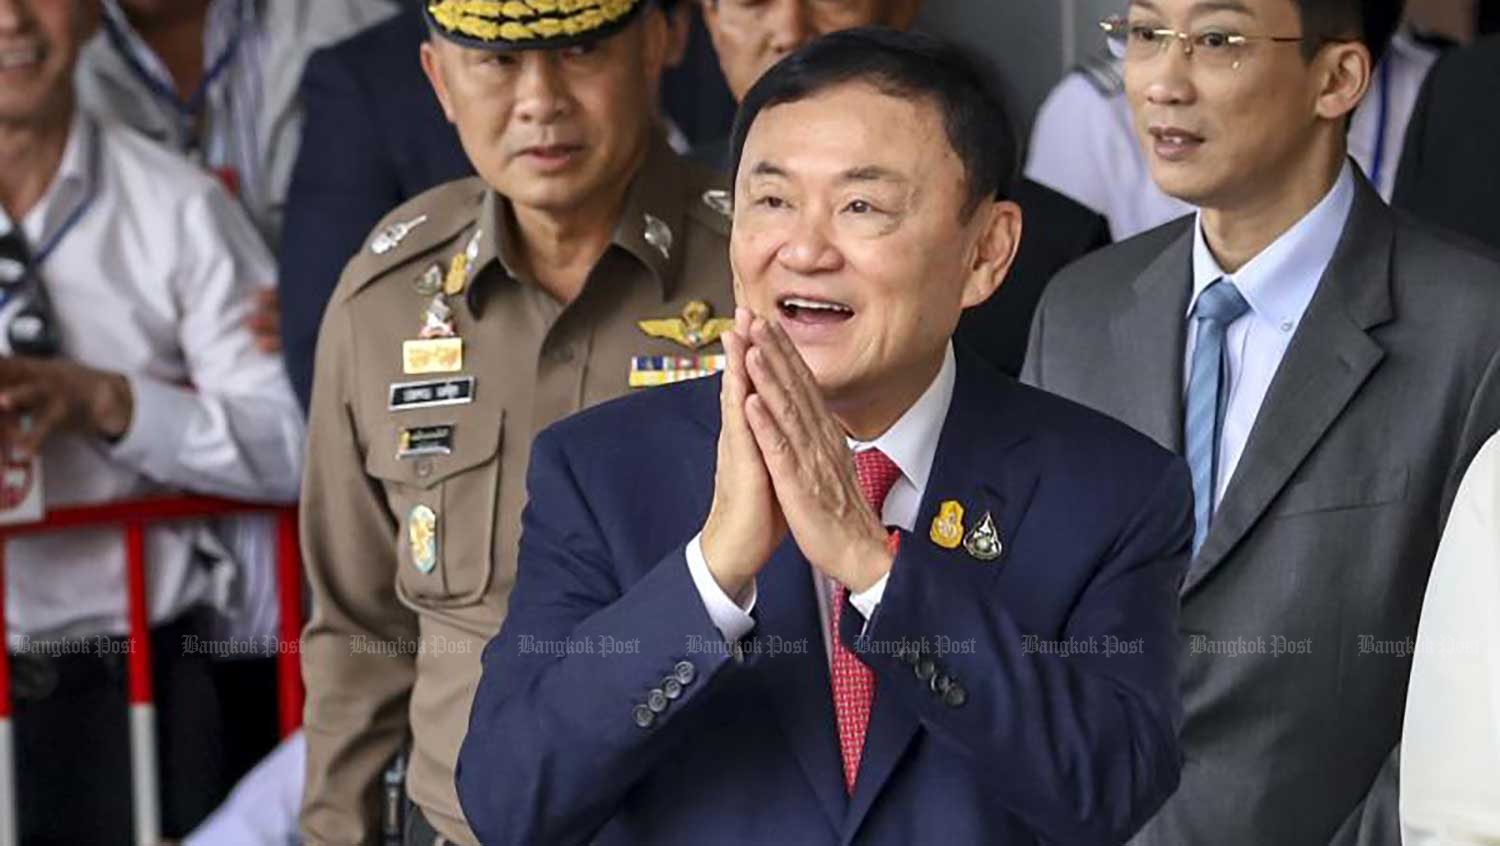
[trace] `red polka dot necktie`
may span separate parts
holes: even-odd
[[[833,582],[830,641],[832,646],[831,683],[845,779],[847,790],[852,796],[872,709],[875,687],[875,673],[843,644],[838,635],[847,589],[844,585]],[[902,472],[888,456],[874,448],[854,454],[856,474],[864,496],[879,518],[890,489]]]

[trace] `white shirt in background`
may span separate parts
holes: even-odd
[[[245,214],[214,180],[181,158],[123,127],[97,120],[80,110],[75,117],[59,172],[40,202],[19,224],[32,247],[44,243],[91,194],[92,202],[39,269],[59,324],[63,357],[128,376],[135,406],[129,429],[116,444],[76,434],[55,434],[41,451],[47,507],[128,499],[186,491],[253,500],[289,502],[297,497],[305,426],[278,356],[260,352],[244,323],[255,291],[273,280],[272,260]],[[21,638],[87,637],[126,633],[124,546],[120,530],[92,530],[18,538],[5,543],[9,634],[13,649]],[[154,528],[147,533],[150,620],[164,624],[197,604],[224,602],[224,583],[198,559],[202,529],[190,523]],[[14,224],[0,211],[0,233]],[[0,308],[0,327],[12,310]]]
[[[1481,449],[1467,472],[1452,507],[1426,591],[1415,646],[1406,707],[1400,765],[1401,779],[1400,808],[1404,846],[1497,846],[1500,842],[1500,438],[1497,434]]]

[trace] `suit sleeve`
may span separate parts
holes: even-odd
[[[857,642],[855,628],[844,626],[840,636],[855,649],[866,649],[883,691],[892,690],[954,757],[974,761],[973,772],[986,772],[995,801],[1025,821],[1043,843],[1123,843],[1153,815],[1177,787],[1182,763],[1177,734],[1183,718],[1178,686],[1180,647],[1177,588],[1185,572],[1192,527],[1189,478],[1181,461],[1172,460],[1101,560],[1059,637],[1075,654],[1040,646],[993,597],[984,568],[956,567],[918,539],[904,536],[883,601],[868,624],[865,644]],[[916,655],[911,648],[881,646],[920,644]],[[963,645],[943,651],[941,644]]]
[[[517,578],[502,631],[484,649],[482,674],[458,762],[457,788],[465,816],[482,843],[585,844],[614,814],[633,785],[654,768],[683,737],[684,718],[711,701],[715,677],[737,665],[708,612],[690,574],[683,546],[642,568],[616,560],[596,519],[595,503],[585,498],[555,429],[536,439],[528,476],[529,503],[524,513]],[[680,696],[653,712],[648,706],[654,690],[675,674],[682,685]],[[645,570],[635,584],[621,584],[618,573]]]
[[[314,355],[320,321],[345,263],[360,250],[369,231],[383,216],[403,200],[394,167],[379,140],[381,129],[371,117],[372,92],[366,91],[335,50],[318,51],[307,63],[300,90],[307,116],[289,190],[278,273],[284,360],[295,390],[304,408],[309,407]]]
[[[1365,798],[1346,820],[1332,842],[1332,846],[1378,846],[1399,842],[1399,792],[1401,747],[1399,742],[1392,750]],[[1464,419],[1455,460],[1448,472],[1441,503],[1442,520],[1445,524],[1469,465],[1491,435],[1500,429],[1500,350],[1488,361]]]
[[[301,507],[302,548],[312,596],[312,615],[302,637],[303,675],[306,689],[305,728],[307,750],[306,779],[301,821],[304,844],[323,846],[375,843],[378,836],[380,775],[406,739],[407,704],[415,673],[416,615],[400,603],[396,594],[396,526],[378,485],[364,473],[363,449],[354,422],[347,383],[356,359],[348,312],[335,306],[326,317],[320,345]]]

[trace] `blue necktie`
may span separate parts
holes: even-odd
[[[1221,279],[1208,286],[1199,297],[1193,313],[1198,327],[1188,386],[1185,419],[1185,450],[1192,477],[1195,508],[1194,556],[1200,550],[1207,536],[1213,512],[1213,499],[1216,488],[1218,448],[1226,403],[1224,342],[1227,327],[1246,312],[1249,306],[1232,282]]]

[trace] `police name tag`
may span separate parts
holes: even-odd
[[[408,459],[422,456],[451,454],[454,430],[454,426],[450,424],[423,426],[402,429],[400,435],[397,453],[398,459]]]
[[[396,383],[391,385],[388,411],[401,411],[431,407],[465,404],[473,402],[475,389],[475,376],[419,382]]]

